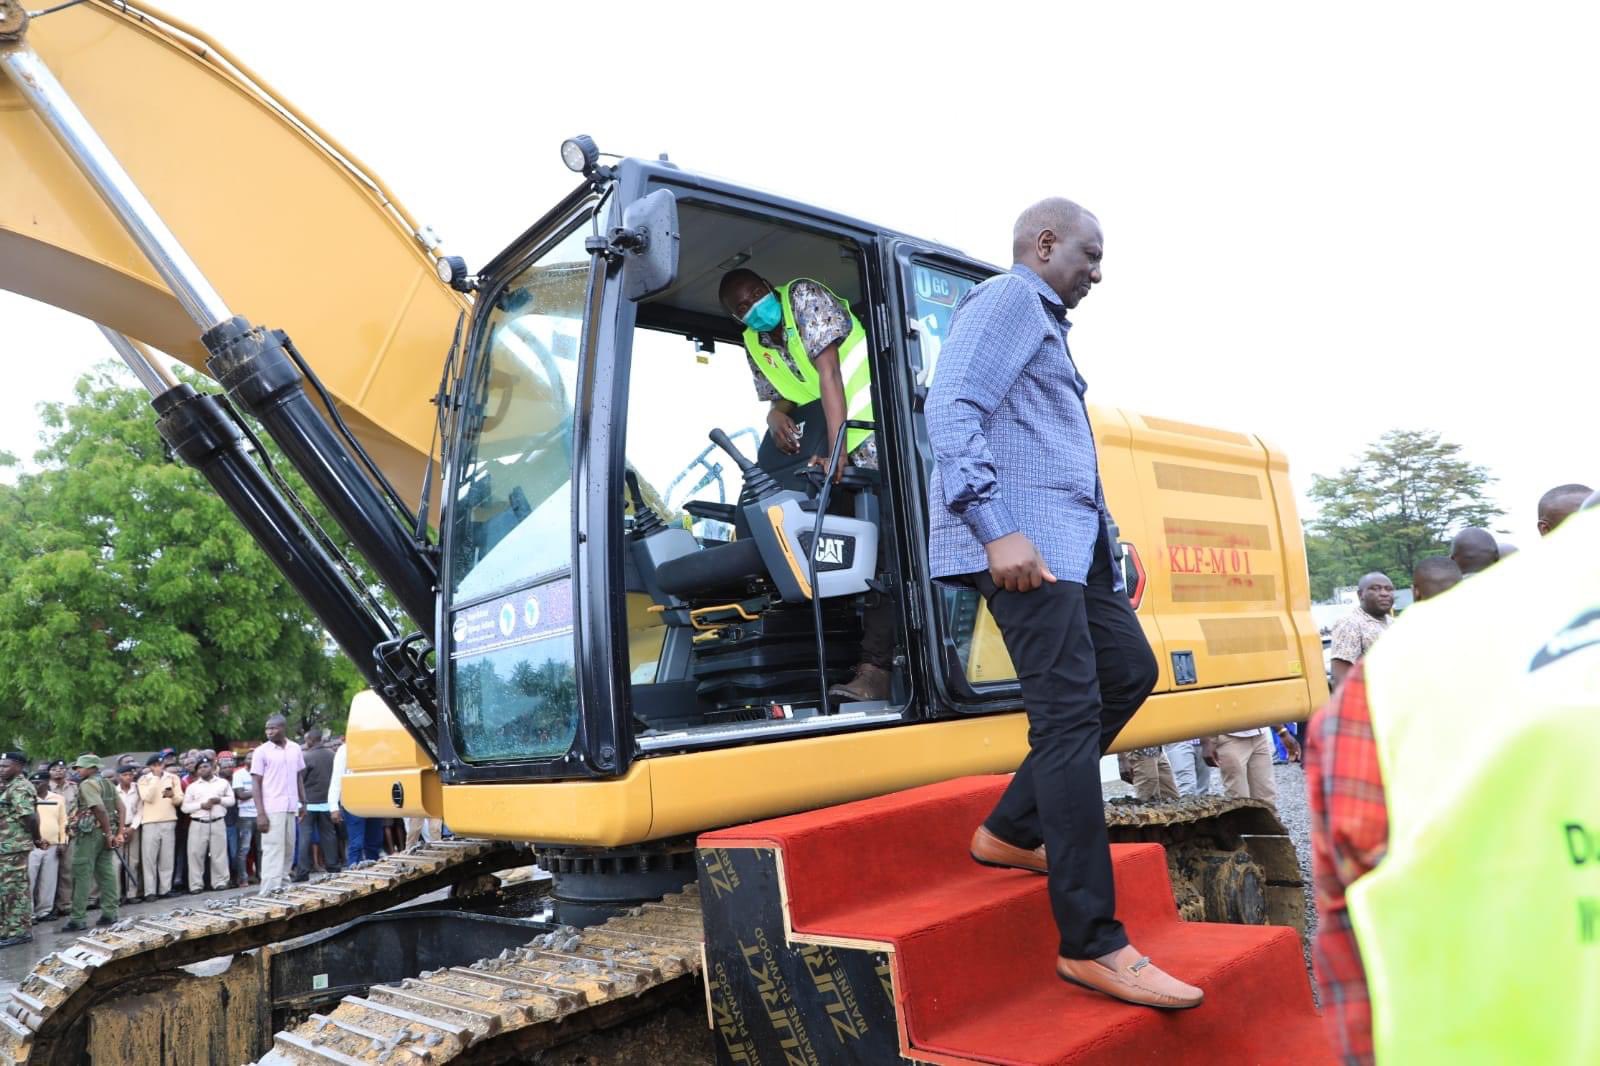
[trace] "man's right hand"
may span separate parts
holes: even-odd
[[[268,833],[270,829],[270,820],[264,813],[258,813],[256,820],[256,826],[259,833],[264,834]]]
[[[991,578],[998,587],[1013,592],[1028,592],[1036,589],[1044,582],[1055,583],[1058,579],[1049,569],[1029,538],[1021,532],[1014,532],[985,544]]]
[[[342,824],[343,820],[342,814],[339,808],[335,806],[330,813],[332,821],[337,825]]]
[[[780,450],[788,454],[798,454],[800,450],[800,436],[797,426],[788,412],[775,407],[768,410],[767,423],[774,442]]]

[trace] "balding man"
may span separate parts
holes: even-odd
[[[1547,536],[1572,514],[1581,508],[1585,500],[1595,491],[1588,486],[1577,483],[1569,483],[1550,489],[1539,500],[1537,515],[1537,526],[1540,536]]]
[[[929,492],[931,576],[976,589],[985,598],[1019,674],[1031,748],[1001,800],[972,838],[971,854],[978,863],[1047,873],[1052,907],[1060,935],[1056,972],[1064,979],[1133,1003],[1166,1008],[1197,1007],[1202,991],[1165,973],[1133,947],[1115,913],[1115,897],[1097,766],[1099,758],[1155,685],[1157,666],[1123,588],[1083,396],[1086,386],[1069,353],[1067,315],[1101,279],[1103,240],[1098,219],[1069,200],[1051,198],[1025,210],[1014,226],[1012,269],[973,288],[957,305],[926,404],[927,428],[935,464]]]
[[[1500,558],[1498,542],[1489,531],[1480,527],[1466,527],[1452,539],[1450,557],[1459,567],[1464,578],[1487,569]]]
[[[1420,560],[1413,569],[1413,602],[1421,602],[1434,598],[1458,584],[1462,578],[1461,571],[1454,561],[1445,556],[1431,556]]]
[[[1358,585],[1358,606],[1352,613],[1335,625],[1331,635],[1330,666],[1334,687],[1338,686],[1354,664],[1359,661],[1387,628],[1393,607],[1395,591],[1392,581],[1382,572],[1372,572],[1362,577]]]

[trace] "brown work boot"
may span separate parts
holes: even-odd
[[[1020,869],[1041,874],[1048,872],[1044,845],[1029,850],[1007,843],[981,825],[973,835],[970,847],[971,857],[980,864],[995,867]]]
[[[1166,1009],[1185,1009],[1199,1006],[1203,1001],[1203,991],[1167,974],[1131,946],[1126,946],[1112,956],[1109,965],[1093,959],[1070,959],[1059,956],[1056,966],[1058,975],[1064,980],[1130,1003]]]
[[[828,691],[828,695],[844,702],[886,701],[890,693],[890,674],[887,669],[868,663],[859,663],[856,668],[854,676],[850,682],[834,685]]]

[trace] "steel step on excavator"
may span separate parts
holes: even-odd
[[[470,271],[350,152],[203,31],[140,4],[89,0],[31,15],[14,0],[0,1],[0,286],[94,320],[148,393],[162,437],[227,503],[371,685],[351,707],[344,805],[358,815],[442,819],[453,836],[273,894],[124,921],[47,957],[0,1006],[0,1061],[491,1061],[518,1058],[701,996],[702,935],[694,840],[700,832],[1016,767],[1028,745],[1015,672],[983,603],[928,579],[924,401],[959,296],[1000,269],[944,246],[814,206],[696,174],[667,160],[605,157],[586,136],[560,146],[577,185],[492,260]],[[1114,751],[1303,718],[1327,696],[1286,458],[1255,436],[1105,407],[1090,409],[1129,594],[1162,669],[1156,692],[1118,739]],[[850,467],[836,446],[822,477],[773,444],[735,323],[718,302],[719,280],[734,267],[826,283],[859,323],[872,384],[871,416],[851,426],[877,440],[878,468]],[[1291,841],[1265,804],[1212,798],[1106,807],[1114,841],[1163,843],[1182,917],[1304,927],[1301,877]],[[830,694],[855,663],[865,610],[891,611],[897,636],[886,690],[866,700]],[[355,548],[348,560],[255,445],[269,435]],[[801,408],[802,456],[827,453],[822,413]],[[220,393],[181,383],[151,348],[205,373]],[[450,899],[393,909],[444,888]]]

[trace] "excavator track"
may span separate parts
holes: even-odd
[[[504,868],[532,861],[526,846],[499,842],[453,840],[429,843],[310,882],[294,884],[264,896],[251,895],[207,900],[204,905],[122,920],[79,937],[70,947],[46,955],[0,1005],[0,1064],[75,1064],[82,1061],[83,1022],[92,1006],[142,981],[199,962],[310,934]]]
[[[1143,802],[1127,798],[1113,800],[1104,805],[1108,834],[1112,843],[1158,843],[1165,846],[1176,902],[1184,920],[1284,925],[1306,934],[1304,877],[1293,841],[1271,805],[1259,800],[1205,796],[1166,802]]]
[[[365,996],[347,996],[328,1014],[315,1014],[293,1030],[279,1032],[260,1066],[386,1064],[488,1063],[535,1058],[539,1052],[580,1035],[654,1010],[672,999],[698,994],[697,979],[702,967],[703,925],[697,884],[654,903],[645,904],[603,924],[582,929],[564,927],[536,937],[527,944],[466,966],[433,970],[393,985],[374,985]]]

